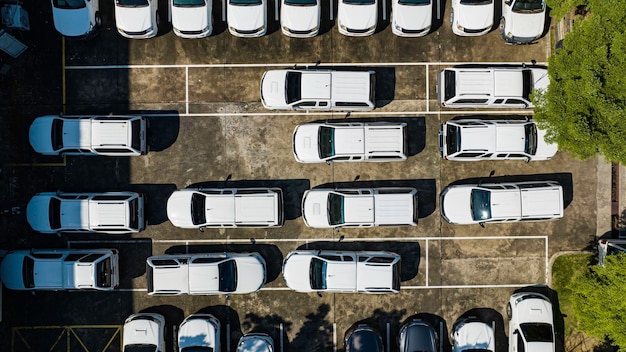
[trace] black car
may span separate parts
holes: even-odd
[[[439,344],[438,335],[435,329],[428,323],[419,319],[414,319],[407,322],[401,327],[398,339],[399,351],[404,352],[411,352],[415,351],[428,352],[436,352],[439,350],[438,346]]]
[[[345,344],[346,352],[382,352],[384,351],[381,334],[371,327],[365,324],[359,324],[352,328],[346,333]]]

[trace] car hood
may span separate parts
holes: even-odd
[[[282,3],[281,6],[281,13],[280,17],[282,25],[287,27],[290,29],[300,31],[307,31],[318,27],[320,17],[319,6],[295,6]]]
[[[460,352],[468,350],[474,350],[478,349],[483,350],[495,351],[495,337],[493,328],[489,325],[483,322],[474,321],[459,324],[453,332],[452,335],[454,341],[453,352]]]
[[[309,272],[312,256],[304,254],[297,254],[288,256],[285,261],[283,269],[283,277],[285,282],[290,289],[300,292],[310,292],[312,291],[310,283]]]
[[[123,342],[125,346],[137,344],[150,344],[158,346],[160,344],[159,339],[159,326],[157,322],[146,319],[137,319],[124,324],[123,335]]]
[[[61,9],[53,6],[52,9],[54,26],[58,32],[65,36],[80,36],[88,33],[91,29],[89,8],[86,6],[79,9]]]
[[[555,143],[549,143],[545,142],[546,130],[540,130],[542,129],[537,128],[537,147],[536,152],[534,157],[538,160],[545,159],[549,159],[553,157],[557,153],[558,149],[558,145]]]
[[[216,327],[210,322],[203,318],[197,318],[193,319],[190,319],[182,324],[178,333],[178,343],[179,351],[187,347],[192,347],[196,346],[209,347],[215,349],[215,345]]]
[[[367,29],[377,24],[377,4],[357,5],[342,3],[338,12],[338,18],[340,23],[350,29]]]
[[[51,132],[54,116],[43,116],[35,119],[31,125],[29,129],[29,140],[32,147],[36,152],[44,154],[49,153],[54,153],[54,150],[52,148],[52,132]]]
[[[25,289],[22,273],[22,268],[24,259],[24,255],[19,253],[10,253],[2,259],[0,272],[0,277],[2,282],[7,288],[17,290],[21,290]]]
[[[302,210],[305,223],[310,227],[321,228],[333,227],[329,224],[328,217],[328,207],[327,202],[330,191],[324,190],[311,190],[304,193]]]
[[[322,161],[319,155],[318,146],[318,132],[321,125],[319,124],[307,124],[303,125],[297,126],[294,132],[293,143],[294,154],[297,160],[301,162],[320,162]]]
[[[170,6],[171,10],[172,26],[177,29],[183,31],[201,31],[209,25],[210,17],[210,8],[206,6],[196,7],[190,7]]]
[[[49,212],[49,206],[51,197],[46,195],[36,195],[32,197],[27,206],[27,220],[30,226],[35,230],[41,232],[48,233],[52,231],[50,227],[49,217],[47,215]]]
[[[529,342],[527,345],[528,351],[539,352],[553,352],[555,351],[555,347],[554,343],[546,342]]]
[[[265,25],[264,11],[265,13],[264,3],[259,5],[247,6],[237,6],[229,4],[227,10],[227,21],[228,25],[239,30],[247,31],[254,30]]]
[[[471,187],[449,187],[441,193],[445,192],[442,201],[440,205],[446,217],[451,223],[466,224],[476,223],[475,222],[472,217],[471,208],[470,210]]]
[[[396,24],[405,29],[412,30],[421,30],[432,25],[432,3],[429,5],[411,6],[398,4],[396,12],[392,12],[393,20]]]
[[[191,199],[194,192],[190,190],[179,190],[172,193],[168,199],[166,208],[167,210],[167,217],[174,226],[184,228],[197,228],[198,226],[193,224],[191,216]]]
[[[489,27],[493,24],[494,14],[494,2],[486,5],[469,5],[459,4],[457,11],[455,13],[459,24],[464,27],[470,29],[483,29]]]
[[[115,19],[117,27],[127,32],[141,32],[149,29],[152,27],[151,8],[150,6],[134,7],[127,7],[115,6]]]
[[[285,86],[288,70],[272,70],[264,73],[261,82],[261,99],[265,107],[287,107]]]
[[[542,91],[546,91],[549,85],[549,79],[548,70],[545,68],[537,67],[533,67],[535,68],[531,68],[531,69],[533,76],[533,89],[537,89]]]
[[[517,315],[517,321],[521,324],[525,323],[525,322],[542,323],[553,325],[553,315],[551,303],[541,298],[528,298],[521,301],[517,304],[515,315]]]
[[[514,37],[531,38],[539,37],[543,33],[546,15],[545,12],[529,14],[530,13],[519,13],[511,12],[510,19],[506,23],[508,28],[507,33],[510,32]]]
[[[243,257],[238,257],[234,258],[237,266],[237,289],[232,293],[251,293],[259,290],[265,283],[265,262],[260,262],[259,258],[252,256],[245,256]]]

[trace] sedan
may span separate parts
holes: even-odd
[[[139,313],[130,316],[126,320],[123,327],[123,352],[161,352],[165,351],[164,331],[165,325],[165,320],[162,315],[153,313]]]
[[[516,352],[532,351],[551,352],[555,352],[555,341],[554,322],[552,305],[549,299],[545,296],[539,293],[533,292],[520,292],[512,295],[506,309],[509,320],[509,352]]]
[[[412,352],[416,351],[425,352],[435,352],[439,351],[439,344],[437,332],[435,330],[429,323],[419,319],[414,319],[404,324],[401,328],[398,339],[399,350],[402,352]]]
[[[261,333],[250,333],[241,337],[238,343],[236,352],[274,352],[274,346],[273,339],[269,335]]]
[[[301,38],[314,37],[319,33],[320,25],[321,0],[282,0],[280,11],[281,30],[283,34],[292,37]]]
[[[203,352],[220,351],[220,322],[213,316],[209,314],[192,314],[186,318],[180,325],[178,335],[178,351],[183,352]]]
[[[453,326],[451,336],[453,343],[453,352],[495,352],[495,344],[494,325],[487,324],[474,317],[467,317],[458,320]]]
[[[377,25],[378,13],[378,7],[377,0],[339,0],[338,5],[338,12],[337,17],[339,34],[340,33],[347,36],[368,36],[374,34]]]
[[[502,12],[502,16],[499,28],[503,38],[507,44],[529,44],[539,39],[543,35],[547,13],[547,8],[544,0],[503,0]]]
[[[267,0],[227,0],[227,22],[229,31],[232,35],[240,37],[261,37],[267,32]]]
[[[155,37],[158,32],[159,23],[158,0],[115,0],[115,11],[116,25],[119,33],[126,38],[135,39],[145,39]]]
[[[432,24],[433,0],[392,0],[391,25],[393,33],[398,36],[405,37],[420,37],[429,33]]]
[[[88,39],[96,35],[101,25],[101,16],[99,10],[99,0],[52,0],[52,12],[55,29],[62,35],[68,38],[75,39]]]
[[[170,0],[170,13],[173,31],[176,35],[182,38],[203,38],[211,35],[212,29],[212,0]]]
[[[452,10],[451,17],[452,29],[455,34],[461,36],[479,36],[488,33],[492,28],[494,20],[494,0],[452,0]]]

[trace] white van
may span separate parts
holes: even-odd
[[[119,287],[119,258],[117,249],[34,249],[32,250],[17,250],[9,252],[2,261],[1,270],[1,280],[8,289],[18,290],[92,290],[109,291]]]
[[[438,101],[441,107],[456,108],[533,108],[529,95],[536,89],[541,90],[546,90],[549,83],[547,68],[542,66],[527,66],[522,64],[513,66],[480,66],[447,68],[439,72],[437,89]]]
[[[261,101],[265,108],[275,110],[333,110],[346,111],[373,110],[375,106],[375,71],[342,71],[323,69],[307,69],[270,70],[264,73],[261,82]]]

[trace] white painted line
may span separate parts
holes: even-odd
[[[426,111],[430,111],[429,106],[429,97],[430,99],[429,92],[429,65],[426,65],[425,68],[425,82],[426,88],[425,86],[426,98]]]
[[[443,321],[440,321],[439,324],[439,336],[446,336],[443,333]],[[444,343],[439,343],[440,351],[438,352],[443,352],[443,347]],[[496,331],[494,327],[494,332]]]
[[[427,288],[429,284],[429,246],[428,239],[426,239],[425,244],[426,247],[425,252],[425,262],[426,260],[425,267],[425,284]]]
[[[549,240],[547,236],[545,238],[545,256],[546,260],[545,267],[545,277],[546,279],[545,284],[547,285],[549,282],[549,259],[548,246],[548,242]]]
[[[279,339],[280,343],[280,351],[283,352],[284,348],[284,328],[283,323],[280,323],[279,327],[280,335]]]
[[[226,343],[227,351],[231,351],[230,346],[230,333],[231,335],[230,323],[227,323],[226,328],[227,328],[226,335]]]
[[[337,352],[337,333],[336,328],[337,330],[337,324],[335,323],[333,323],[333,351],[336,352]]]
[[[310,63],[269,63],[265,64],[247,63],[223,63],[221,64],[158,64],[150,65],[146,64],[128,65],[69,65],[64,68],[70,70],[121,69],[144,69],[148,68],[152,69],[157,68],[183,68],[187,67],[194,68],[252,68],[257,67],[261,68],[268,67],[292,67],[295,65],[304,66]],[[360,66],[369,67],[402,66],[451,66],[467,64],[479,65],[522,64],[518,61],[513,62],[439,62],[435,63],[429,62],[363,62],[341,63],[323,63],[323,66],[350,67],[356,67]],[[543,66],[547,63],[537,63]]]
[[[387,1],[382,1],[382,17],[383,21],[386,21],[387,17],[386,14],[387,16],[386,5]],[[388,351],[390,350],[388,349],[387,349]]]
[[[390,346],[391,348],[390,343],[391,338],[390,335],[390,324],[388,321],[386,324],[386,351],[391,351]]]
[[[189,241],[186,241],[185,244],[185,253],[187,253],[188,255],[189,251]]]
[[[437,0],[436,3],[437,1],[437,20],[441,19],[441,0]]]
[[[226,1],[228,0],[222,0],[222,22],[226,22]]]
[[[185,113],[188,114],[189,112],[189,67],[186,67],[185,70]]]
[[[274,0],[275,6],[275,21],[279,21],[279,3],[281,2],[280,0],[276,0],[275,2]]]
[[[334,18],[334,1],[332,0],[330,0],[330,20],[332,21]]]

